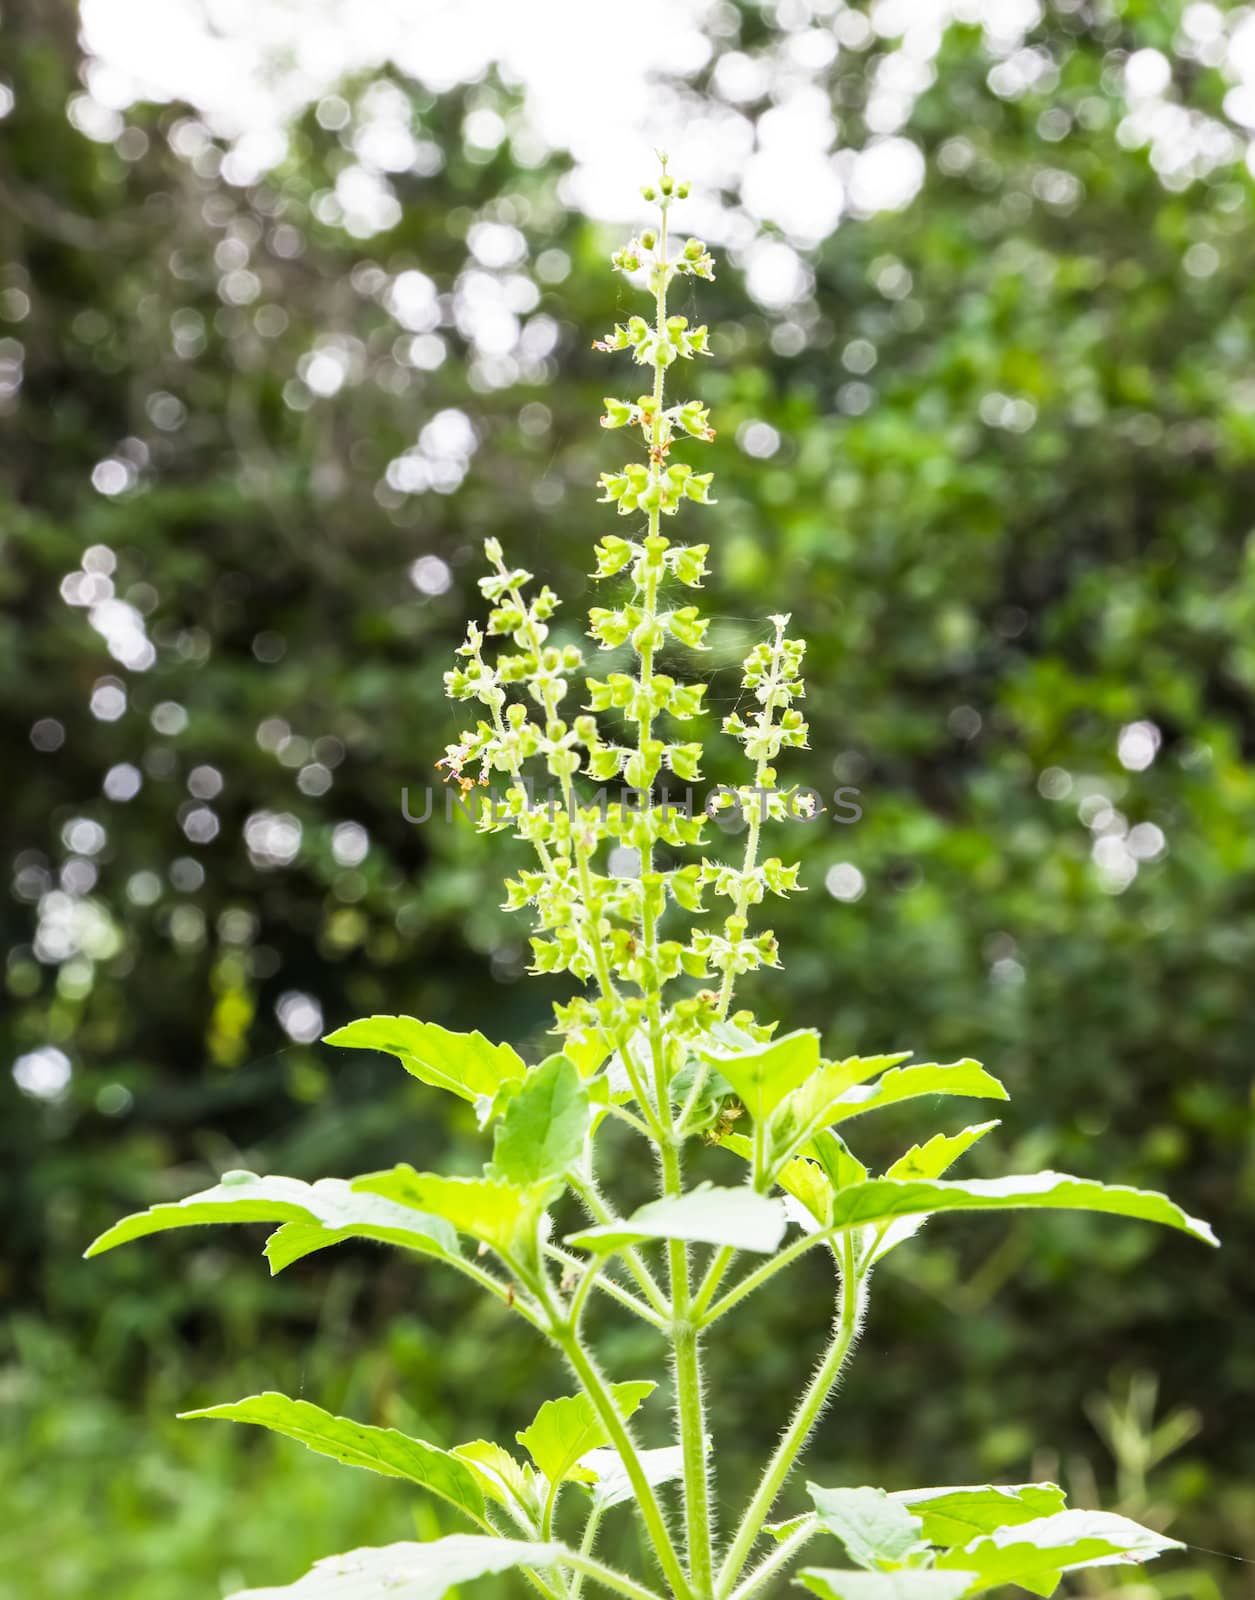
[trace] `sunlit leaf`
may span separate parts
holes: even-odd
[[[964,1153],[991,1131],[1001,1125],[996,1119],[968,1127],[953,1135],[937,1134],[922,1145],[915,1145],[900,1157],[887,1169],[885,1176],[895,1179],[940,1178]]]
[[[975,1537],[1003,1527],[1051,1515],[1064,1509],[1065,1499],[1062,1489],[1050,1482],[1008,1486],[967,1486],[921,1489],[896,1492],[892,1497],[907,1506],[922,1521],[924,1538],[933,1544],[951,1546],[963,1544]]]
[[[534,1521],[539,1517],[540,1512],[535,1473],[531,1467],[517,1461],[504,1447],[492,1441],[474,1440],[454,1447],[450,1454],[465,1463],[484,1494],[516,1516],[521,1511],[524,1517]]]
[[[819,1162],[827,1176],[834,1192],[866,1180],[869,1171],[850,1151],[841,1137],[829,1129],[817,1134],[804,1151]]]
[[[258,1425],[303,1443],[309,1449],[349,1465],[408,1480],[436,1494],[472,1518],[483,1518],[483,1498],[478,1481],[468,1466],[447,1451],[392,1429],[363,1425],[327,1412],[316,1406],[272,1391],[233,1402],[181,1414],[184,1419],[217,1419]]]
[[[635,1498],[635,1492],[621,1457],[614,1448],[598,1448],[590,1451],[580,1459],[579,1466],[593,1475],[594,1480],[589,1486],[594,1506],[602,1511]],[[676,1480],[683,1475],[683,1449],[681,1444],[637,1451],[637,1455],[647,1481],[654,1487]]]
[[[1047,1171],[1029,1175],[960,1181],[876,1179],[846,1188],[834,1198],[833,1223],[837,1228],[894,1221],[897,1217],[961,1210],[999,1210],[1029,1208],[1089,1210],[1145,1220],[1176,1228],[1213,1245],[1218,1242],[1208,1224],[1188,1215],[1162,1194]]]
[[[800,1156],[789,1159],[777,1175],[776,1181],[786,1195],[786,1208],[791,1219],[810,1234],[828,1227],[831,1218],[833,1195],[833,1187],[822,1166],[816,1161]]]
[[[561,1176],[582,1154],[591,1119],[589,1093],[575,1065],[563,1054],[550,1057],[528,1077],[509,1103],[496,1131],[491,1176],[518,1184],[527,1184]]]
[[[1149,1560],[1170,1549],[1185,1548],[1178,1542],[1117,1514],[1097,1511],[1071,1510],[1005,1527],[938,1556],[937,1569],[963,1569],[976,1575],[974,1584],[965,1592],[974,1594],[1009,1582],[1032,1587],[1036,1593],[1049,1594],[1061,1574],[1082,1567]]]
[[[815,1030],[800,1030],[766,1043],[750,1043],[743,1049],[713,1049],[703,1052],[728,1081],[750,1115],[756,1120],[765,1120],[784,1097],[820,1068],[819,1037]]]
[[[787,1216],[808,1232],[815,1232],[829,1225],[834,1190],[867,1179],[868,1170],[833,1132],[823,1132],[808,1144],[805,1154],[791,1157],[776,1171],[774,1181],[784,1191]],[[744,1134],[730,1133],[721,1137],[720,1144],[749,1162],[753,1161],[753,1141]]]
[[[645,1204],[627,1219],[594,1227],[567,1237],[568,1244],[603,1254],[654,1239],[673,1239],[724,1246],[759,1253],[771,1253],[780,1242],[788,1221],[782,1202],[756,1193],[747,1187],[719,1188],[704,1183],[681,1196],[669,1197]]]
[[[589,1482],[590,1474],[576,1465],[585,1454],[609,1443],[605,1428],[588,1396],[581,1394],[551,1400],[542,1405],[529,1427],[516,1435],[518,1441],[528,1452],[537,1468],[552,1485],[579,1474],[581,1481]],[[622,1419],[628,1418],[657,1386],[651,1381],[628,1381],[609,1385],[616,1411]]]
[[[370,1238],[438,1256],[457,1254],[456,1231],[439,1217],[357,1191],[353,1183],[329,1178],[310,1184],[281,1176],[261,1177],[245,1170],[226,1173],[218,1185],[174,1203],[162,1203],[120,1221],[94,1241],[85,1254],[91,1257],[137,1238],[174,1229],[218,1223],[276,1222],[302,1231],[281,1241],[282,1227],[267,1246],[273,1272],[315,1249],[352,1237]]]
[[[920,1543],[922,1522],[900,1501],[893,1499],[882,1489],[868,1487],[827,1489],[810,1482],[807,1487],[822,1527],[841,1541],[849,1557],[861,1566],[873,1571],[886,1562],[899,1562]]]
[[[458,1232],[483,1242],[505,1257],[529,1248],[541,1215],[561,1189],[554,1181],[521,1185],[490,1178],[457,1178],[417,1172],[405,1163],[393,1169],[354,1180],[354,1191],[379,1195],[443,1218]]]
[[[950,1064],[929,1063],[893,1068],[871,1084],[860,1084],[846,1090],[831,1103],[831,1123],[852,1118],[905,1100],[933,1094],[1005,1100],[1009,1098],[1004,1086],[975,1060],[964,1059]]]
[[[958,1135],[938,1134],[923,1145],[913,1146],[888,1169],[886,1176],[893,1179],[930,1178],[940,1177],[962,1154],[987,1133],[1000,1125],[996,1120],[963,1129]],[[872,1248],[871,1261],[879,1260],[899,1245],[917,1234],[928,1220],[927,1213],[898,1219],[869,1241]]]
[[[328,1034],[322,1042],[340,1047],[370,1049],[394,1055],[408,1072],[426,1083],[485,1107],[491,1106],[503,1085],[526,1077],[526,1066],[511,1045],[490,1043],[480,1032],[460,1033],[407,1016],[376,1016],[356,1020]]]
[[[515,1568],[540,1568],[555,1565],[565,1553],[562,1546],[476,1535],[454,1535],[427,1543],[401,1542],[382,1547],[359,1549],[322,1560],[294,1584],[240,1591],[229,1600],[440,1600],[456,1585]]]

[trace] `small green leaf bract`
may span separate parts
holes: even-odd
[[[280,1265],[345,1237],[364,1237],[397,1244],[439,1257],[457,1254],[457,1237],[447,1222],[408,1207],[359,1194],[351,1182],[327,1178],[311,1185],[281,1176],[261,1177],[245,1170],[226,1173],[218,1185],[177,1202],[160,1204],[121,1220],[92,1243],[85,1255],[93,1256],[140,1237],[184,1227],[223,1223],[269,1222],[303,1229],[308,1237],[303,1247],[290,1253],[285,1246],[275,1246]],[[272,1255],[272,1270],[279,1270]]]
[[[777,1248],[788,1221],[782,1201],[758,1194],[748,1187],[719,1188],[703,1183],[683,1195],[661,1199],[642,1206],[627,1219],[594,1227],[566,1237],[568,1244],[601,1254],[656,1239],[676,1239],[768,1254]]]
[[[453,1448],[451,1454],[466,1464],[476,1479],[482,1492],[517,1518],[521,1511],[524,1519],[535,1523],[540,1514],[535,1475],[532,1468],[522,1465],[501,1445],[491,1441],[473,1440]]]
[[[756,1120],[764,1120],[785,1096],[819,1069],[819,1034],[814,1030],[800,1030],[776,1040],[735,1051],[721,1047],[702,1052],[729,1082],[749,1114]]]
[[[922,1522],[900,1502],[891,1498],[884,1490],[872,1487],[828,1489],[809,1482],[807,1488],[823,1528],[841,1540],[850,1559],[868,1570],[877,1570],[884,1562],[900,1562],[920,1544]]]
[[[530,1426],[515,1436],[551,1485],[570,1477],[580,1475],[580,1481],[589,1482],[589,1474],[575,1466],[582,1456],[608,1443],[606,1431],[588,1396],[583,1394],[551,1400],[543,1404]],[[621,1419],[628,1418],[657,1386],[652,1381],[629,1381],[609,1385],[615,1407]]]
[[[796,1581],[825,1600],[961,1600],[975,1574],[954,1571],[914,1570],[887,1572],[848,1571],[835,1569],[809,1568],[801,1570]]]
[[[955,1135],[937,1134],[922,1145],[912,1146],[887,1169],[885,1176],[895,1179],[929,1179],[941,1177],[967,1150],[1000,1124],[996,1119],[965,1128]]]
[[[525,1185],[560,1176],[582,1156],[591,1118],[590,1097],[576,1067],[564,1054],[553,1055],[532,1073],[510,1101],[496,1131],[490,1176]]]
[[[848,1187],[834,1198],[833,1223],[838,1228],[891,1221],[901,1216],[957,1210],[993,1210],[1031,1208],[1088,1210],[1140,1219],[1179,1229],[1211,1245],[1218,1242],[1208,1224],[1187,1214],[1162,1194],[1047,1171],[1034,1174],[962,1181],[877,1179]]]
[[[229,1600],[442,1600],[451,1588],[484,1576],[516,1568],[541,1568],[555,1565],[566,1553],[561,1545],[474,1535],[453,1535],[427,1543],[401,1542],[382,1547],[364,1548],[323,1559],[294,1584],[238,1592]]]
[[[181,1414],[183,1419],[217,1419],[259,1425],[304,1444],[309,1449],[344,1463],[419,1484],[473,1518],[482,1519],[484,1507],[480,1485],[469,1467],[445,1450],[392,1429],[360,1424],[327,1412],[313,1404],[271,1391],[241,1400]]]
[[[989,1132],[1000,1125],[996,1120],[968,1127],[955,1135],[938,1134],[922,1145],[914,1146],[892,1164],[885,1175],[892,1179],[929,1179],[941,1177],[957,1159]],[[899,1245],[918,1233],[928,1220],[927,1213],[897,1219],[881,1232],[878,1240],[873,1240],[872,1261],[878,1261]],[[836,1137],[829,1133],[821,1137]]]
[[[411,1075],[471,1102],[493,1101],[504,1084],[526,1077],[526,1066],[511,1045],[490,1043],[480,1032],[459,1033],[407,1016],[374,1016],[354,1021],[326,1036],[322,1042],[340,1047],[371,1049],[394,1055]]]
[[[1003,1527],[1052,1515],[1066,1508],[1063,1489],[1050,1482],[1005,1486],[986,1485],[931,1488],[895,1492],[892,1497],[906,1505],[923,1523],[923,1537],[931,1543],[948,1547],[963,1544],[975,1537]]]
[[[1072,1510],[998,1529],[959,1548],[947,1550],[937,1559],[936,1569],[962,1568],[976,1576],[968,1594],[1010,1583],[1018,1583],[1049,1595],[1062,1573],[1082,1567],[1125,1561],[1140,1562],[1156,1557],[1165,1550],[1185,1548],[1179,1543],[1114,1513]]]

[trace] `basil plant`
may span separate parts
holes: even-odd
[[[664,533],[712,500],[712,474],[686,459],[715,438],[705,404],[667,387],[709,353],[709,330],[668,309],[679,280],[713,278],[713,257],[700,239],[675,237],[670,213],[689,192],[662,160],[660,176],[642,192],[657,218],[613,255],[613,265],[649,302],[595,345],[626,357],[643,393],[606,399],[602,426],[636,442],[634,459],[601,476],[602,497],[625,522],[595,544],[595,575],[607,603],[590,609],[588,635],[607,664],[589,676],[580,648],[550,642],[558,597],[487,541],[483,621],[472,621],[445,684],[452,699],[474,705],[473,722],[440,762],[487,834],[506,832],[526,843],[528,865],[505,884],[507,905],[531,917],[533,970],[572,978],[571,998],[555,1007],[554,1052],[528,1062],[508,1043],[407,1016],[373,1016],[337,1029],[328,1045],[385,1052],[422,1083],[473,1105],[488,1156],[478,1177],[395,1169],[313,1183],[233,1171],[208,1190],[124,1219],[92,1244],[90,1255],[163,1230],[225,1222],[273,1224],[265,1251],[273,1273],[345,1239],[371,1239],[468,1278],[520,1325],[520,1338],[548,1341],[566,1361],[570,1392],[548,1398],[512,1442],[469,1440],[452,1448],[330,1414],[311,1402],[268,1392],[189,1414],[263,1426],[348,1465],[404,1480],[443,1501],[464,1532],[329,1556],[284,1587],[246,1590],[238,1600],[434,1600],[469,1580],[512,1571],[547,1600],[574,1600],[591,1587],[632,1600],[741,1600],[778,1594],[791,1579],[826,1600],[960,1600],[1010,1586],[1046,1597],[1075,1569],[1152,1559],[1175,1542],[1120,1515],[1070,1508],[1051,1482],[906,1489],[806,1484],[810,1510],[773,1523],[776,1506],[856,1346],[877,1264],[939,1213],[1039,1208],[1091,1210],[1158,1223],[1214,1244],[1210,1229],[1161,1195],[1047,1171],[982,1180],[950,1176],[955,1164],[998,1125],[990,1120],[929,1137],[874,1174],[846,1141],[854,1122],[905,1100],[1007,1099],[1003,1085],[974,1060],[917,1065],[907,1053],[827,1059],[813,1028],[784,1033],[736,1004],[741,975],[778,965],[776,940],[760,919],[770,898],[797,890],[800,869],[764,852],[764,833],[809,811],[812,796],[778,780],[778,762],[807,741],[801,643],[775,615],[744,662],[741,701],[721,730],[743,748],[743,781],[698,808],[675,795],[700,779],[705,686],[695,668],[709,627],[696,602],[711,547]],[[835,1302],[828,1338],[747,1504],[728,1506],[714,1492],[721,1418],[703,1394],[703,1346],[732,1315],[753,1315],[756,1296],[811,1252],[829,1259]],[[607,1374],[584,1329],[593,1294],[654,1330],[674,1410],[650,1402],[659,1377]],[[656,1172],[657,1196],[633,1211],[617,1204],[599,1136],[617,1122],[645,1147],[633,1169]],[[627,1516],[639,1523],[642,1569],[625,1573],[597,1554],[602,1523]],[[717,1146],[721,1182],[685,1183],[686,1160],[698,1144]],[[721,815],[737,859],[703,852]]]

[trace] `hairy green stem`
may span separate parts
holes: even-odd
[[[692,1318],[688,1247],[681,1241],[669,1241],[668,1249],[677,1416],[683,1459],[686,1546],[690,1581],[696,1600],[709,1600],[714,1580],[703,1394],[697,1328]],[[645,975],[650,980],[644,994],[651,1049],[657,1117],[661,1123],[661,1190],[666,1196],[683,1193],[681,1162],[672,1107],[657,969],[658,919],[649,884],[653,874],[653,842],[647,838],[641,851],[642,910],[641,929]],[[660,574],[655,543],[660,535],[660,509],[656,504],[649,509],[642,612],[644,632],[639,650],[639,682],[643,691],[636,749],[642,758],[652,736],[653,716],[647,695],[652,682],[655,649],[653,630],[656,619]],[[663,472],[663,404],[665,392],[665,369],[660,360],[655,367],[649,449],[651,478],[658,484]],[[661,208],[655,291],[655,325],[660,347],[666,335],[668,253],[668,208],[665,200]]]
[[[619,1253],[652,1308],[662,1318],[670,1317],[671,1307],[638,1249],[632,1246]],[[568,1176],[568,1181],[596,1223],[605,1224],[613,1220],[613,1214],[602,1198],[595,1180],[589,1175],[581,1175],[571,1172]]]
[[[711,1307],[705,1311],[702,1319],[704,1327],[708,1327],[742,1300],[816,1245],[829,1242],[829,1236],[818,1234],[804,1234],[797,1237],[783,1250],[747,1275],[730,1289]],[[711,1270],[718,1264],[717,1259]]]
[[[656,1591],[647,1588],[625,1575],[582,1552],[577,1554],[567,1552],[562,1559],[562,1564],[572,1569],[578,1577],[587,1576],[607,1588],[632,1600],[663,1600]],[[573,1589],[573,1595],[579,1592]]]
[[[580,1556],[586,1559],[591,1558],[597,1534],[603,1513],[598,1507],[592,1507],[587,1518],[580,1546]],[[575,1572],[574,1578],[569,1588],[569,1600],[579,1600],[586,1571],[580,1570]]]
[[[514,1311],[534,1327],[543,1331],[543,1323],[538,1315],[516,1292],[512,1292],[512,1286],[503,1282],[491,1273],[464,1258],[451,1256],[447,1263],[490,1293],[502,1303]],[[516,1274],[523,1278],[516,1267]]]
[[[747,1600],[770,1578],[783,1571],[798,1552],[818,1532],[818,1520],[812,1516],[807,1518],[801,1526],[780,1543],[778,1548],[761,1562],[732,1593],[729,1600]]]
[[[680,1562],[653,1487],[649,1482],[632,1436],[619,1414],[605,1380],[570,1325],[557,1325],[552,1331],[554,1339],[587,1394],[608,1437],[622,1460],[634,1493],[640,1514],[664,1575],[678,1600],[695,1600]],[[636,1594],[646,1593],[636,1588]]]
[[[717,1251],[708,1268],[691,1308],[691,1315],[700,1328],[704,1325],[703,1319],[713,1296],[737,1253],[733,1246],[723,1246]]]
[[[715,1590],[716,1600],[727,1600],[783,1485],[824,1408],[855,1341],[859,1327],[864,1280],[855,1271],[853,1247],[848,1237],[843,1242],[843,1263],[838,1313],[833,1336],[820,1364],[797,1405],[788,1426],[766,1468],[753,1497],[739,1525],[738,1532],[722,1564]]]
[[[650,1307],[611,1277],[603,1270],[596,1280],[594,1286],[626,1308],[639,1318],[660,1331],[665,1331],[668,1325],[665,1317],[654,1312]],[[546,1245],[545,1254],[568,1271],[583,1272],[588,1264],[584,1258],[576,1256],[556,1246]]]
[[[713,1590],[713,1564],[704,1401],[699,1348],[699,1325],[693,1313],[687,1247],[674,1239],[668,1245],[673,1311],[671,1323],[676,1390],[676,1404],[684,1470],[686,1538],[690,1577],[696,1596],[709,1597]],[[664,1192],[681,1193],[682,1187],[678,1150],[663,1147]]]

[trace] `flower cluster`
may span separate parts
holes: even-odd
[[[632,316],[595,345],[598,350],[626,352],[653,372],[652,390],[632,400],[606,397],[603,428],[640,430],[646,458],[600,475],[601,501],[639,522],[631,538],[605,534],[596,545],[596,580],[627,579],[615,603],[590,608],[587,636],[622,663],[602,677],[584,675],[581,650],[547,642],[558,599],[545,586],[528,599],[531,573],[509,567],[496,540],[486,546],[492,572],[480,585],[492,608],[484,632],[473,624],[445,685],[453,698],[478,701],[487,714],[448,751],[445,764],[467,791],[498,773],[508,778],[505,805],[483,805],[479,824],[486,831],[510,830],[536,848],[537,864],[508,881],[506,905],[534,917],[533,969],[545,973],[568,972],[591,987],[558,1010],[558,1031],[586,1042],[593,1063],[606,1059],[643,1021],[664,1039],[685,1040],[729,1016],[737,976],[778,960],[772,931],[751,929],[751,912],[769,895],[786,895],[797,887],[797,867],[758,857],[762,825],[794,815],[791,791],[777,791],[775,764],[782,749],[805,746],[807,726],[793,703],[802,696],[802,643],[785,637],[786,617],[771,618],[772,634],[745,659],[742,683],[757,710],[724,718],[724,731],[742,743],[753,774],[742,786],[719,790],[712,810],[739,811],[744,845],[735,865],[707,856],[686,863],[680,852],[705,845],[710,818],[677,799],[675,786],[699,782],[704,744],[681,726],[704,718],[705,686],[689,663],[706,648],[708,620],[682,593],[702,587],[710,546],[672,542],[660,527],[684,505],[711,506],[713,474],[671,457],[674,446],[714,440],[708,407],[695,398],[666,405],[665,374],[673,363],[709,353],[709,329],[667,312],[667,290],[678,276],[713,278],[714,261],[704,242],[693,238],[672,250],[669,210],[689,189],[664,173],[645,193],[659,206],[659,221],[613,254],[612,263],[625,274],[643,273],[654,303],[652,317]],[[539,804],[529,775],[542,768],[557,785],[562,805]],[[583,702],[578,714],[561,714],[577,675]],[[494,636],[505,643],[491,663],[484,648]]]

